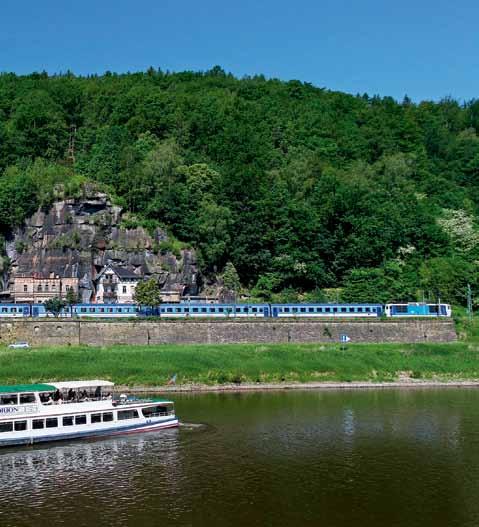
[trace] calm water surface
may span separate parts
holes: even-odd
[[[211,526],[382,526],[479,526],[479,391],[472,389],[253,393],[249,394],[210,394],[194,396],[175,396],[177,411],[183,421],[207,424],[202,428],[173,430],[101,440],[60,443],[35,448],[0,450],[0,526],[173,526],[178,525]]]

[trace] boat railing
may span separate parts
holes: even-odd
[[[171,411],[165,412],[156,412],[145,415],[145,418],[155,417],[166,416],[175,415],[175,413],[172,409]]]

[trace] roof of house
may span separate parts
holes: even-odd
[[[110,265],[106,265],[100,272],[96,278],[97,281],[109,268],[120,278],[127,279],[134,279],[139,280],[142,278],[136,274],[132,271],[126,268]]]

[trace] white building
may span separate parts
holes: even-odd
[[[99,274],[95,280],[96,286],[96,292],[95,299],[97,303],[134,303],[133,298],[136,286],[142,278],[129,270],[124,268],[113,266],[106,266]]]

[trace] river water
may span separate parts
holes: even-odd
[[[353,526],[382,527],[397,526],[446,527],[479,525],[479,390],[449,388],[438,390],[305,391],[233,394],[175,395],[178,416],[185,422],[205,425],[106,439],[53,444],[45,446],[0,451],[0,526],[177,526],[313,526],[320,527]]]

